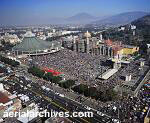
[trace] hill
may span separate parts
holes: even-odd
[[[77,24],[75,23],[79,24],[82,24],[89,23],[96,20],[97,18],[98,20],[98,18],[87,13],[80,13],[78,14],[77,14],[73,16],[66,19],[66,22],[71,23]]]
[[[77,14],[73,16],[68,18],[67,20],[73,21],[78,20],[82,20],[91,19],[95,19],[97,18],[87,13],[80,13],[78,14]]]
[[[132,22],[132,24],[137,26],[138,29],[150,28],[150,14],[148,15],[147,15],[143,17]]]
[[[111,25],[109,26],[114,25],[119,26],[120,25],[124,25],[130,23],[135,20],[144,16],[148,14],[147,12],[125,12],[127,13],[123,13],[109,17],[105,19],[93,22],[93,24],[100,25],[100,26],[103,25]]]
[[[140,45],[141,43],[140,48],[142,51],[142,53],[147,54],[147,44],[150,44],[150,14],[148,15],[147,15],[132,22],[131,24],[132,24],[136,25],[137,29],[136,30],[138,36],[142,37],[141,40],[142,38],[142,43],[141,41]]]

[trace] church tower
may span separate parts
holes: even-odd
[[[76,51],[77,52],[76,39],[77,38],[73,37],[73,51]]]
[[[100,34],[100,41],[104,40],[103,39],[103,37],[101,33]]]
[[[86,53],[89,53],[90,50],[89,45],[89,37],[91,37],[90,33],[87,31],[85,35],[86,39]]]

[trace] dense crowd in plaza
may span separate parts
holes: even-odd
[[[134,97],[128,96],[128,98],[124,98],[124,96],[121,100],[117,100],[112,102],[106,102],[105,104],[101,103],[98,105],[100,106],[98,109],[98,110],[111,116],[115,118],[119,118],[121,121],[131,123],[139,123],[143,122],[145,116],[146,116],[148,110],[149,104],[150,106],[149,99],[149,95],[150,91],[149,88],[147,88],[143,87],[140,91],[138,96],[136,97]],[[123,82],[122,78],[119,78],[128,72],[129,73],[134,77],[131,79],[136,79],[139,75],[140,74],[139,67],[140,67],[139,64],[141,62],[137,61],[135,61],[133,62],[127,66],[123,66],[117,73],[107,80],[103,80],[103,88],[105,86],[106,86],[110,88],[114,85],[119,81],[121,81]],[[38,83],[39,83],[46,85],[46,87],[50,87],[50,85],[43,82],[41,83],[41,79]],[[95,80],[100,81],[102,82],[102,80]],[[110,84],[113,83],[112,85]],[[113,81],[110,81],[111,80]]]
[[[128,65],[124,65],[119,69],[117,73],[112,76],[107,80],[103,80],[95,79],[95,77],[91,76],[88,79],[89,73],[88,71],[91,71],[91,75],[96,72],[100,72],[100,67],[103,67],[103,72],[110,68],[107,66],[101,66],[104,64],[100,64],[107,59],[102,56],[93,56],[89,54],[84,54],[80,53],[78,54],[72,51],[65,49],[61,51],[56,53],[43,56],[36,56],[32,57],[34,63],[38,64],[38,66],[41,66],[55,69],[59,71],[64,73],[66,77],[70,78],[83,80],[84,77],[86,81],[90,80],[89,81],[92,86],[96,83],[100,89],[97,90],[101,90],[105,91],[105,90],[114,88],[117,84],[126,82],[125,81],[122,77],[128,74],[132,74],[132,80],[135,80],[135,83],[140,74],[141,76],[140,62],[139,60],[133,61]],[[142,88],[139,93],[138,97],[134,97],[128,96],[128,98],[123,97],[119,100],[118,100],[111,102],[107,102],[104,104],[100,102],[98,110],[111,116],[115,118],[117,118],[121,119],[121,121],[129,123],[138,123],[143,122],[144,118],[147,113],[149,105],[149,88]],[[52,85],[42,80],[40,80],[36,83],[38,83],[42,86],[43,85],[47,87],[52,88]]]
[[[105,88],[105,90],[110,88],[114,88],[117,85],[126,86],[122,83],[126,83],[125,79],[126,75],[131,75],[131,80],[133,84],[133,88],[134,87],[136,88],[139,83],[138,82],[140,81],[138,81],[143,73],[148,69],[148,66],[144,66],[143,68],[145,69],[139,69],[141,68],[140,65],[140,61],[136,60],[137,61],[132,61],[130,64],[126,65],[122,65],[122,66],[118,71],[117,73],[116,73],[108,79],[106,80],[102,80],[96,79],[96,81],[95,79],[96,83],[100,86],[98,87],[104,90]],[[130,83],[128,87],[128,88],[132,88],[132,84],[130,87]]]
[[[104,106],[99,107],[99,110],[112,116],[116,118],[122,119],[120,120],[126,123],[140,123],[144,122],[144,119],[147,114],[149,109],[150,103],[149,98],[150,100],[150,88],[145,86],[146,85],[144,85],[139,92],[138,96],[136,97],[127,96],[129,97],[127,98],[122,98],[121,100],[110,102],[112,103],[108,103]]]
[[[99,75],[100,69],[100,61],[105,60],[107,59],[101,56],[93,56],[89,54],[81,53],[77,53],[73,51],[66,49],[65,49],[58,52],[51,54],[43,56],[36,56],[32,57],[33,62],[38,64],[39,66],[51,68],[55,69],[65,74],[65,77],[69,79],[80,79],[81,81],[85,81],[89,80],[89,81],[93,80]],[[103,71],[105,71],[110,67],[107,67],[101,66]]]
[[[138,68],[139,68],[139,61],[135,61],[131,63],[127,66],[125,66],[119,69],[117,73],[112,76],[107,80],[105,80],[95,79],[101,74],[99,73],[103,73],[106,71],[111,67],[103,65],[103,61],[104,63],[107,59],[106,57],[97,55],[93,55],[84,53],[77,53],[73,51],[66,49],[64,49],[60,51],[55,53],[41,56],[35,56],[31,57],[33,63],[38,65],[40,67],[46,67],[54,69],[60,72],[64,73],[65,76],[64,77],[68,79],[78,80],[78,82],[88,84],[89,86],[98,85],[99,89],[102,90],[106,89],[113,88],[117,85],[122,83],[125,81],[122,79],[122,75],[124,78],[127,74],[131,74],[132,76],[132,80],[136,80],[139,75],[140,72]]]

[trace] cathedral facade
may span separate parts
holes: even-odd
[[[92,39],[90,33],[88,33],[88,30],[84,35],[83,37],[75,38],[73,40],[73,51],[79,52],[82,53],[89,53],[93,55],[104,55],[109,57],[113,57],[114,55],[114,53],[112,47],[108,46],[103,42],[102,37],[101,35],[100,38],[100,39],[95,38],[94,36]]]

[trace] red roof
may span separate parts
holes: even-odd
[[[56,71],[52,73],[54,74],[52,75],[56,76],[61,74],[61,72],[58,72]]]
[[[49,69],[47,70],[46,71],[46,72],[50,72],[53,73],[55,71],[50,69]]]
[[[108,39],[109,40],[105,40],[105,42],[108,46],[112,46],[113,44],[112,40]]]
[[[53,74],[55,76],[62,74],[61,72],[56,71],[52,69],[47,68],[43,68],[43,69],[45,72],[49,72]]]
[[[109,40],[105,40],[106,45],[111,46],[113,50],[115,55],[116,55],[118,51],[119,51],[124,47],[122,47],[120,42],[112,42],[112,40],[108,39]]]
[[[0,103],[6,104],[5,103],[9,102],[10,99],[9,99],[7,95],[1,92],[0,93]]]

